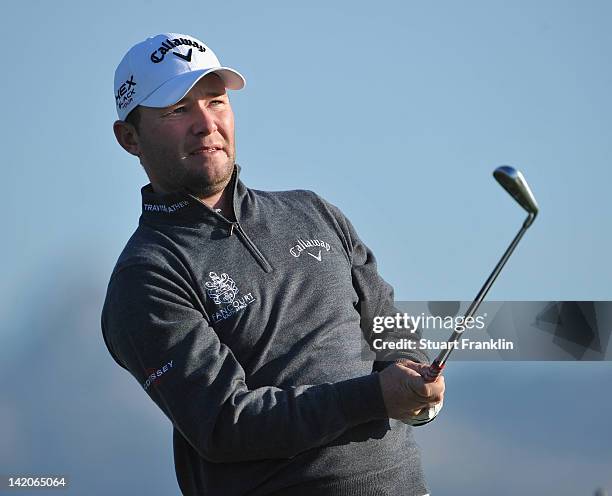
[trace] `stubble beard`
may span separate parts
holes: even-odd
[[[192,168],[182,163],[177,163],[175,167],[168,170],[163,167],[149,167],[141,160],[143,166],[153,184],[155,190],[164,193],[183,191],[195,196],[201,200],[208,198],[224,190],[232,178],[235,166],[235,159],[233,153],[225,162],[217,166],[204,166],[196,168]]]
[[[219,193],[225,189],[231,180],[235,166],[235,161],[233,157],[228,157],[227,161],[219,167],[215,167],[212,171],[205,170],[189,171],[181,178],[181,185],[184,190],[202,200],[203,200]]]

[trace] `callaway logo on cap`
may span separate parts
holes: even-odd
[[[153,107],[167,107],[181,100],[200,79],[207,74],[213,72],[219,75],[227,88],[237,90],[245,86],[245,78],[234,69],[222,66],[212,50],[199,40],[187,35],[172,33],[164,33],[149,38],[133,46],[122,59],[115,72],[114,85],[116,106],[119,119],[123,120],[138,105]]]

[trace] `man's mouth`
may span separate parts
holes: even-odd
[[[209,154],[213,154],[220,151],[224,151],[222,146],[217,146],[213,145],[211,146],[205,146],[199,147],[196,149],[190,152],[189,155]]]

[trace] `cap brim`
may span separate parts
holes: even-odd
[[[246,83],[244,77],[238,72],[233,69],[225,67],[218,67],[209,69],[192,71],[181,74],[167,81],[150,94],[147,98],[140,102],[140,105],[159,108],[167,107],[176,103],[182,99],[193,87],[200,79],[208,74],[213,73],[218,74],[223,81],[227,89],[238,90],[243,88]]]

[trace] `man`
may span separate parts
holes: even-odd
[[[235,162],[234,117],[226,89],[242,89],[245,79],[235,70],[222,66],[210,48],[191,36],[166,32],[133,46],[120,63],[115,73],[115,96],[119,119],[114,124],[115,137],[124,150],[138,157],[151,182],[142,189],[143,212],[138,227],[124,249],[111,276],[102,316],[102,330],[108,348],[117,363],[128,370],[173,423],[175,467],[181,491],[186,495],[299,494],[326,495],[424,495],[426,491],[418,451],[409,424],[428,421],[430,408],[442,405],[444,378],[428,383],[422,379],[428,357],[417,350],[405,355],[401,363],[372,362],[362,356],[362,340],[371,338],[366,322],[374,315],[395,315],[392,289],[378,275],[374,257],[339,210],[310,191],[266,192],[249,189],[239,179],[240,169]]]

